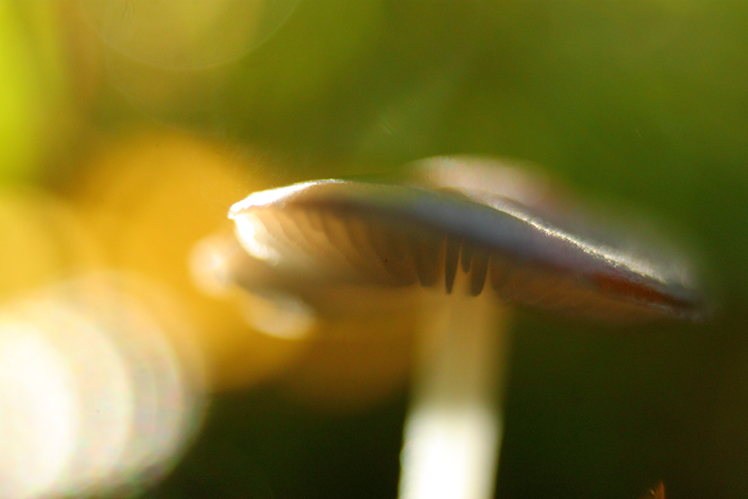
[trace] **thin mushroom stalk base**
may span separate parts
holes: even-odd
[[[400,499],[485,499],[493,496],[498,465],[499,450],[503,431],[503,417],[500,404],[508,345],[508,334],[506,328],[506,309],[496,305],[497,298],[488,291],[477,297],[469,296],[462,286],[459,277],[451,296],[429,297],[434,306],[425,307],[421,335],[418,339],[412,402],[406,418],[401,458]]]

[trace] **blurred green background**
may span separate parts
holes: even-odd
[[[180,34],[147,30],[112,39],[110,13],[101,14],[87,1],[4,0],[0,5],[0,173],[4,192],[39,190],[76,208],[102,246],[117,247],[115,265],[160,276],[154,253],[172,254],[170,232],[159,243],[131,228],[151,225],[145,233],[173,230],[164,206],[176,207],[175,218],[187,218],[204,203],[219,214],[252,190],[306,179],[396,171],[409,161],[439,154],[476,154],[533,161],[593,206],[606,205],[621,219],[649,216],[695,253],[717,308],[713,320],[703,324],[661,324],[610,328],[519,312],[513,323],[514,340],[497,498],[635,498],[662,479],[671,498],[748,498],[748,146],[748,3],[735,1],[673,0],[527,0],[310,0],[257,2],[257,37],[235,38],[228,17],[193,14],[212,21],[196,44],[166,46]],[[213,395],[205,425],[190,450],[164,482],[142,493],[148,498],[383,498],[396,496],[407,365],[370,402],[342,406],[301,403],[279,388],[294,370],[295,359],[274,363],[249,383]],[[140,147],[126,145],[132,136],[173,137],[219,149],[230,174],[250,180],[231,189],[211,177],[180,188],[182,162],[174,160],[170,173],[123,174]],[[147,1],[112,1],[120,23],[135,26],[149,15],[191,15],[192,3],[162,2],[164,11],[149,14]],[[6,243],[34,221],[0,224],[6,244],[2,269],[16,269],[19,251]],[[113,205],[133,223],[104,225],[89,206]],[[174,190],[136,217],[135,199],[156,199],[162,184]],[[252,349],[233,356],[239,371],[255,362]],[[123,256],[124,240],[147,256]],[[186,236],[183,251],[212,228],[207,224],[204,233]],[[100,159],[119,146],[118,161]],[[204,53],[222,56],[206,63]]]

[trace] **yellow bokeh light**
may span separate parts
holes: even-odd
[[[189,134],[153,132],[134,135],[104,147],[91,163],[91,175],[83,181],[77,198],[108,251],[110,266],[137,272],[168,286],[182,299],[197,322],[200,331],[199,342],[208,362],[209,377],[215,390],[250,385],[273,375],[294,359],[303,347],[302,343],[265,335],[248,326],[241,309],[235,302],[214,297],[198,289],[190,274],[190,264],[195,246],[204,236],[229,225],[226,215],[230,204],[263,184],[246,173],[250,168],[238,154]]]
[[[100,267],[103,261],[102,251],[97,242],[86,226],[66,203],[47,192],[37,189],[6,188],[0,190],[0,227],[3,231],[3,243],[0,247],[0,272],[4,278],[0,282],[0,300],[7,299],[15,294],[53,282],[61,278]]]

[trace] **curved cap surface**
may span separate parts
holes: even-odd
[[[459,271],[468,274],[470,294],[477,295],[489,287],[505,302],[560,311],[568,314],[613,320],[666,317],[697,319],[703,314],[702,299],[688,269],[669,255],[652,258],[651,254],[628,250],[629,244],[616,245],[588,235],[574,224],[568,225],[505,196],[488,192],[467,194],[454,190],[434,190],[407,186],[338,180],[320,180],[254,193],[231,208],[229,216],[237,223],[237,238],[251,256],[266,263],[265,282],[298,290],[316,286],[320,289],[338,285],[398,287],[419,283],[423,286],[442,286],[449,294]]]

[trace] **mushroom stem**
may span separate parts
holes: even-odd
[[[475,298],[458,287],[449,297],[438,300],[438,310],[429,307],[416,348],[417,356],[411,405],[405,421],[399,491],[399,499],[485,499],[493,496],[503,425],[503,419],[500,405],[508,341],[505,321],[506,309],[496,306],[496,297],[487,292]]]

